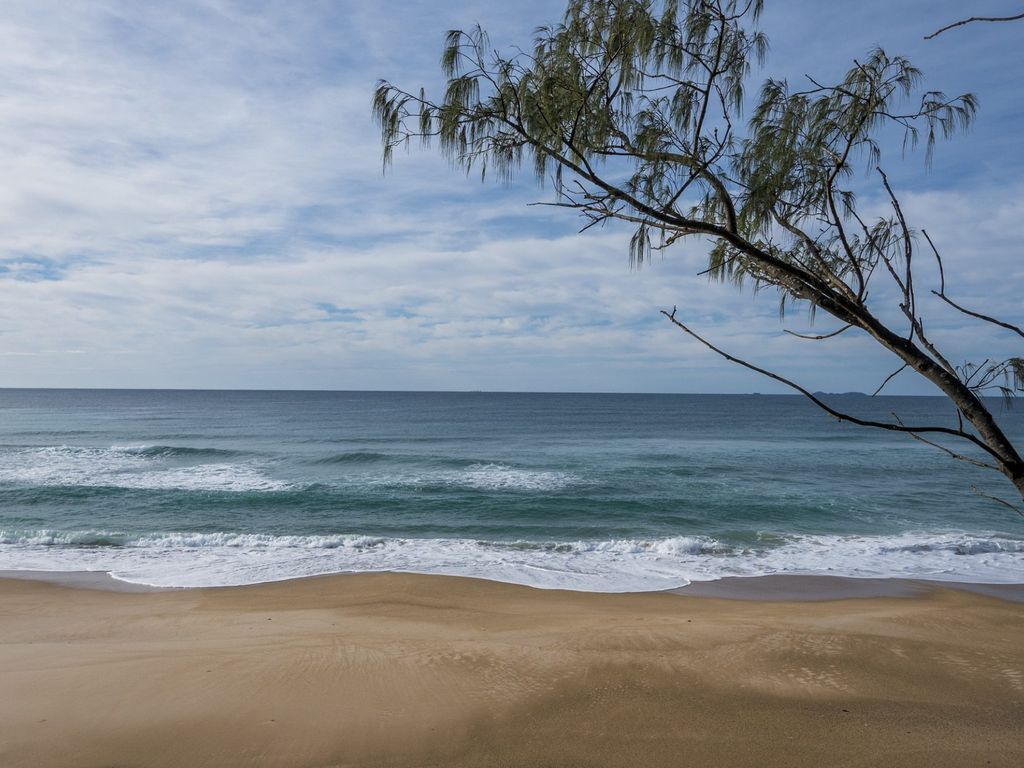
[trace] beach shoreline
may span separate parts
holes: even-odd
[[[694,581],[687,585],[670,589],[620,593],[595,591],[594,594],[637,594],[670,593],[684,596],[739,600],[800,602],[871,598],[916,597],[933,590],[959,590],[1017,603],[1024,603],[1024,583],[983,583],[921,579],[837,576],[816,574],[771,574],[740,577],[728,576],[713,580]],[[239,589],[260,584],[223,586],[183,587],[164,587],[128,581],[113,576],[109,571],[0,570],[0,579],[39,581],[79,589],[140,593],[204,589]],[[283,583],[356,575],[360,572],[341,572],[305,576],[259,583]],[[372,573],[406,573],[428,577],[436,574],[409,572],[373,571]],[[468,576],[443,575],[447,578],[467,578],[474,581],[490,581]],[[523,585],[526,589],[548,589]],[[589,590],[554,590],[587,592]],[[495,579],[492,583],[509,583]]]
[[[131,592],[90,588],[23,578],[0,578],[0,764],[7,766],[281,766],[648,766],[1019,765],[1024,756],[1018,729],[1024,713],[1024,610],[1020,603],[955,588],[920,586],[898,595],[827,599],[752,600],[733,595],[654,593],[611,594],[545,590],[460,577],[378,573],[323,576],[246,586]]]

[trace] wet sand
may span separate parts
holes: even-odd
[[[331,576],[236,588],[136,592],[99,590],[103,577],[73,585],[0,578],[0,766],[390,766],[1020,766],[1024,757],[1024,605],[989,595],[908,582],[894,593],[806,597],[807,585],[761,585],[786,600],[748,599],[749,584],[723,588],[730,594],[597,594],[548,591],[462,578],[393,574]]]
[[[919,596],[933,590],[960,590],[1016,602],[1024,602],[1024,584],[992,584],[953,582],[942,582],[912,579],[858,578],[830,576],[777,574],[757,577],[727,577],[713,581],[697,582],[672,591],[680,595],[745,600],[800,601],[814,601],[856,598],[907,597]]]

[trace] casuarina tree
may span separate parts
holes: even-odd
[[[757,26],[763,0],[571,0],[560,24],[539,28],[532,49],[505,54],[492,49],[482,28],[448,32],[440,62],[447,84],[440,99],[381,81],[374,96],[373,113],[381,128],[385,167],[396,149],[415,141],[430,145],[467,171],[507,178],[525,163],[555,193],[551,204],[577,211],[586,228],[615,220],[632,226],[630,258],[636,265],[687,237],[712,240],[707,271],[713,278],[778,290],[782,308],[795,302],[832,317],[837,327],[806,337],[822,343],[843,333],[864,333],[892,354],[896,369],[879,389],[904,370],[928,380],[950,401],[957,418],[951,422],[909,423],[895,413],[890,420],[869,419],[844,411],[789,378],[724,351],[698,333],[676,309],[662,311],[668,321],[716,353],[797,390],[837,419],[913,436],[963,461],[1000,471],[1024,498],[1024,458],[996,419],[995,394],[1007,398],[1024,389],[1024,358],[1000,356],[955,363],[932,335],[921,312],[915,269],[923,257],[942,269],[940,250],[925,231],[915,233],[881,164],[883,142],[897,135],[905,150],[920,145],[928,162],[938,141],[970,127],[977,105],[970,93],[954,97],[921,87],[921,74],[907,59],[876,49],[854,62],[840,82],[809,81],[799,89],[777,78],[748,94],[753,64],[763,62],[769,44]],[[1024,338],[1022,327],[964,305],[941,276],[930,292],[966,318]],[[872,217],[857,207],[855,170],[867,166],[888,211]]]

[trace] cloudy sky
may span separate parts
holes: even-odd
[[[847,334],[826,346],[788,337],[781,329],[807,330],[807,316],[797,313],[779,322],[776,297],[713,284],[700,277],[706,245],[697,241],[675,248],[637,272],[627,266],[628,229],[612,226],[580,236],[572,213],[526,205],[551,197],[526,174],[511,185],[478,184],[427,151],[400,155],[385,177],[368,105],[377,79],[437,91],[438,58],[445,30],[481,22],[497,47],[529,43],[534,26],[557,20],[563,5],[555,0],[390,3],[296,0],[5,0],[0,9],[0,386],[778,392],[769,383],[721,360],[673,330],[657,312],[676,304],[685,318],[724,347],[793,376],[814,390],[871,390],[895,365],[865,339]],[[962,2],[923,0],[823,3],[813,0],[768,0],[762,25],[773,45],[763,76],[835,78],[874,44],[911,56],[936,88],[977,93],[982,109],[972,134],[939,146],[931,172],[918,155],[901,161],[898,145],[884,157],[915,225],[926,228],[943,248],[958,299],[1022,322],[1024,155],[1020,143],[1024,25],[974,25],[924,43],[921,36],[964,14]],[[936,309],[929,325],[955,357],[1010,354],[1012,340]],[[1018,13],[1018,3],[990,0],[971,5],[971,13]],[[891,392],[928,392],[906,375]]]

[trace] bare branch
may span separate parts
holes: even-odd
[[[911,265],[913,251],[910,230],[907,224],[899,201],[890,185],[887,176],[879,166],[877,170],[897,216],[901,228],[904,248],[905,278],[900,280],[886,258],[886,264],[903,291],[905,301],[899,306],[910,322],[911,326],[911,340],[915,333],[927,351],[951,375],[956,375],[956,369],[929,339],[925,334],[922,320],[916,315],[916,299],[913,284],[913,275]]]
[[[904,364],[886,378],[872,394],[872,397],[877,396],[886,385],[901,372],[907,368],[907,364]],[[962,432],[962,423],[960,428]]]
[[[972,17],[958,21],[943,27],[932,33],[924,37],[925,40],[933,39],[942,33],[961,26],[976,22],[1006,22],[1024,19],[1024,12],[1015,16],[1001,17]]]
[[[706,347],[727,360],[779,382],[801,393],[820,408],[840,421],[847,421],[862,426],[867,426],[900,433],[932,433],[945,434],[965,439],[973,443],[998,461],[1002,460],[1000,456],[970,433],[945,427],[933,426],[917,426],[909,427],[900,423],[896,424],[863,419],[837,410],[830,406],[804,387],[778,374],[736,357],[718,348],[688,327],[676,318],[677,308],[673,307],[673,312],[659,311],[675,325]]]
[[[787,329],[783,329],[783,332],[795,337],[808,340],[823,340],[835,337],[853,327],[852,325],[845,325],[837,330],[824,335],[807,335],[798,333]]]
[[[930,440],[924,438],[912,431],[906,432],[914,439],[939,450],[945,453],[952,458],[981,468],[997,470],[999,469],[992,465],[955,452],[945,446]],[[891,415],[902,425],[902,422],[894,411]]]
[[[1003,499],[982,491],[974,485],[970,487],[977,495],[997,503],[1014,511],[1019,515],[1024,516],[1024,509]]]
[[[1024,338],[1024,329],[1015,325],[984,314],[967,309],[949,298],[945,293],[945,278],[943,264],[939,252],[926,231],[921,230],[934,254],[940,270],[940,291],[933,290],[930,292],[962,313],[980,320],[991,323],[1009,330]]]

